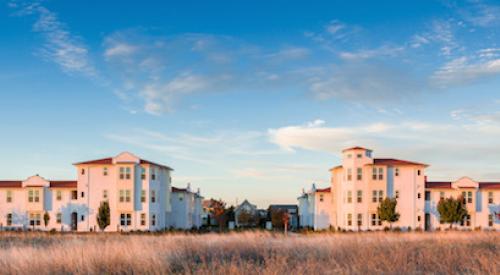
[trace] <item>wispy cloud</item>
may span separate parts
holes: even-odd
[[[478,59],[464,56],[453,60],[445,64],[434,73],[431,78],[433,84],[443,88],[446,88],[459,85],[473,83],[482,79],[500,74],[500,58]]]
[[[21,4],[15,3],[10,7],[17,10],[15,14],[19,16],[23,16],[32,15],[37,17],[36,21],[33,26],[33,31],[41,34],[44,40],[43,47],[36,52],[46,60],[58,64],[65,73],[78,73],[90,76],[95,76],[97,72],[91,61],[88,47],[83,43],[81,38],[71,33],[65,24],[59,21],[56,14],[37,2],[29,4]]]

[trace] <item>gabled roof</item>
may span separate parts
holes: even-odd
[[[371,149],[363,148],[365,147],[356,146],[354,147],[347,148],[341,151],[343,152],[351,150],[365,150],[372,151]]]
[[[22,181],[10,180],[6,180],[8,181],[0,181],[0,188],[21,188],[22,186]]]
[[[405,165],[425,166],[427,167],[429,165],[425,164],[411,161],[397,159],[387,158],[377,158],[375,159],[374,160],[374,165],[400,165],[398,166]]]
[[[86,165],[90,164],[103,165],[112,165],[113,163],[113,157],[109,157],[105,158],[99,159],[94,160],[79,162],[72,164],[75,165]],[[158,166],[169,170],[174,170],[168,166],[156,163],[148,160],[141,159],[138,161],[142,164],[146,164]]]

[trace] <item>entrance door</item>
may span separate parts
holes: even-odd
[[[73,231],[77,231],[78,218],[78,214],[75,212],[74,211],[71,215],[71,230]]]
[[[426,213],[425,216],[425,231],[430,231],[430,218],[431,218],[429,213]]]

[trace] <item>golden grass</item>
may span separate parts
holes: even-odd
[[[369,274],[377,273],[392,274],[500,274],[500,233],[488,232],[393,233],[376,232],[367,233],[292,235],[286,237],[263,232],[194,235],[174,234],[152,235],[88,234],[79,234],[53,235],[41,233],[0,233],[0,274],[51,274],[58,273],[93,274],[97,273],[118,274],[161,274],[172,273],[195,274]]]

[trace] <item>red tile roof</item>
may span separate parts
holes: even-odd
[[[0,188],[21,188],[22,186],[22,181],[0,181]]]
[[[480,182],[479,184],[479,188],[488,189],[500,189],[500,182]]]
[[[77,181],[50,181],[50,187],[53,188],[77,188]]]
[[[317,189],[316,192],[327,192],[325,193],[331,192],[331,187],[327,187],[329,188]]]
[[[110,157],[111,158],[106,158],[93,160],[87,161],[82,162],[74,163],[74,165],[87,164],[112,164],[112,160],[114,160]]]
[[[372,150],[363,147],[357,146],[353,147],[347,148],[341,151],[343,152],[351,150],[367,150],[371,151]]]
[[[396,159],[385,159],[377,158],[379,159],[374,159],[374,164],[377,165],[412,165],[423,166],[427,166],[429,165],[421,163],[409,161]]]
[[[109,165],[113,164],[113,158],[111,157],[107,158],[99,159],[87,161],[82,162],[74,163],[74,165],[89,164],[94,164]],[[142,159],[140,159],[140,163],[142,164],[146,164],[158,166],[169,170],[173,170],[173,169],[165,165],[163,165],[150,161]]]
[[[442,188],[447,189],[451,188],[451,182],[426,182],[425,184],[425,188],[429,188],[444,189]]]
[[[328,170],[331,171],[338,168],[342,168],[342,165],[338,165],[334,167],[333,167],[330,169]]]

